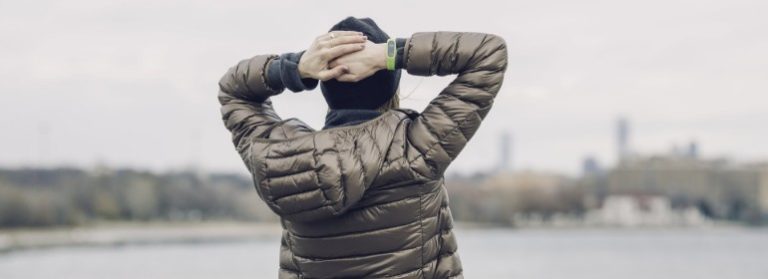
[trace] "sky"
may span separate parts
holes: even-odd
[[[513,141],[511,160],[513,169],[552,171],[578,175],[582,159],[591,155],[606,167],[616,160],[615,119],[625,117],[630,121],[632,151],[642,154],[664,154],[673,146],[697,141],[704,157],[724,157],[743,162],[768,160],[768,45],[767,1],[654,0],[642,1],[551,0],[531,1],[392,1],[384,6],[362,1],[20,1],[0,0],[0,167],[113,166],[163,171],[196,168],[211,171],[246,172],[222,123],[216,98],[219,78],[239,60],[258,55],[304,50],[316,37],[347,16],[371,17],[392,37],[406,37],[421,31],[466,31],[492,33],[503,37],[508,44],[509,64],[504,83],[493,108],[480,129],[448,171],[466,173],[492,169],[498,164],[501,134],[511,133]],[[283,118],[296,117],[320,129],[327,108],[318,89],[314,91],[274,96],[275,108]],[[421,110],[453,77],[404,77],[401,82],[402,106]]]

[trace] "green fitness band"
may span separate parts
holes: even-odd
[[[387,56],[386,65],[388,70],[393,71],[395,70],[396,66],[396,61],[395,61],[397,51],[396,50],[396,40],[391,38],[387,40]]]

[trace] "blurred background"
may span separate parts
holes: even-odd
[[[260,201],[222,123],[216,98],[218,78],[237,61],[254,55],[304,50],[314,39],[346,16],[371,17],[392,37],[407,37],[418,31],[474,31],[498,34],[507,40],[510,61],[505,83],[483,126],[447,173],[452,213],[458,222],[459,251],[468,278],[768,278],[768,144],[768,71],[767,2],[746,0],[544,1],[396,1],[385,4],[354,1],[0,1],[0,278],[276,278],[280,230],[276,217]],[[327,108],[318,90],[274,97],[276,110],[285,118],[296,117],[320,129]],[[401,85],[402,106],[420,110],[452,79],[404,76]]]

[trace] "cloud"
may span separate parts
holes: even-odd
[[[768,157],[768,131],[758,125],[768,120],[766,71],[768,38],[761,36],[768,21],[760,12],[768,5],[762,1],[648,1],[638,2],[553,0],[528,2],[500,1],[409,1],[407,7],[392,5],[369,7],[354,1],[325,2],[265,1],[88,1],[7,2],[0,4],[0,78],[0,128],[3,132],[0,165],[68,164],[89,165],[100,160],[115,165],[157,169],[178,168],[193,164],[212,170],[244,170],[220,121],[215,95],[217,78],[238,60],[258,54],[301,50],[332,24],[348,15],[373,17],[390,35],[403,37],[418,31],[446,30],[490,32],[503,36],[509,45],[510,67],[495,109],[451,170],[468,172],[492,167],[500,133],[511,130],[515,138],[514,164],[519,167],[542,168],[574,173],[583,155],[594,154],[605,163],[613,160],[612,124],[616,115],[628,115],[635,124],[636,148],[650,152],[664,151],[669,144],[694,138],[701,142],[705,155],[729,155],[747,160]],[[326,107],[317,91],[279,96],[275,101],[278,112],[285,117],[296,116],[320,128]],[[451,78],[406,77],[402,91],[413,92],[403,104],[421,109]],[[428,12],[439,4],[440,12]]]

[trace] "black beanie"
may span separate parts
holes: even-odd
[[[379,71],[368,77],[357,82],[342,82],[332,79],[327,81],[321,82],[321,90],[328,105],[331,109],[377,109],[391,99],[394,95],[398,87],[401,73],[400,69],[393,71],[384,69]],[[375,43],[385,43],[390,38],[384,31],[380,29],[372,19],[368,18],[360,18],[348,17],[332,27],[330,31],[344,30],[345,31],[356,31],[364,33],[371,42]]]

